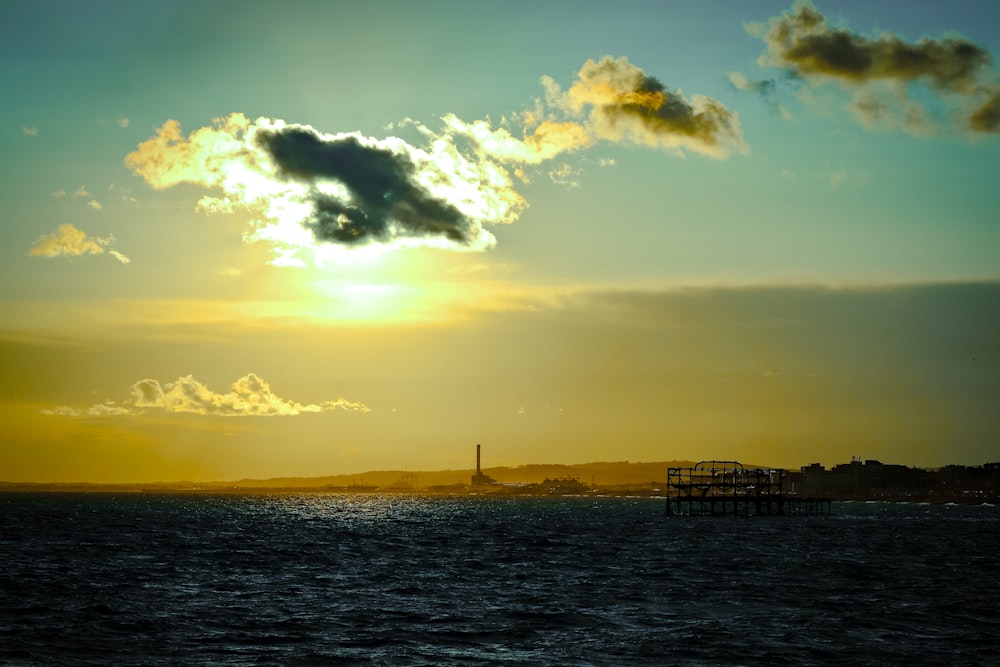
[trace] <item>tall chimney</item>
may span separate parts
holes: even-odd
[[[476,471],[477,475],[481,474],[480,455],[481,444],[477,444],[477,466]]]

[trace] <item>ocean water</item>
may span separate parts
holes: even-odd
[[[1000,507],[835,503],[830,517],[665,517],[663,499],[427,497],[362,495],[0,494],[0,664],[217,665],[1000,665]]]

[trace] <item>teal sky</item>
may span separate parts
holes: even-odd
[[[1000,303],[1000,120],[974,127],[973,118],[1000,94],[1000,7],[988,2],[821,2],[751,2],[169,2],[4,2],[0,7],[0,196],[4,199],[0,398],[6,419],[21,424],[2,446],[0,479],[146,479],[348,472],[398,464],[432,469],[461,465],[471,443],[491,443],[499,463],[738,457],[786,465],[841,462],[855,453],[910,464],[979,463],[1000,458],[1000,424],[991,407],[1000,396]],[[278,243],[247,238],[266,217],[261,198],[214,214],[196,209],[202,197],[238,197],[206,180],[157,185],[139,148],[175,120],[185,137],[235,113],[312,127],[324,136],[354,131],[375,141],[397,136],[418,151],[442,136],[470,157],[476,145],[469,135],[445,132],[446,118],[483,122],[527,145],[539,117],[587,132],[587,143],[561,145],[538,163],[478,152],[470,164],[500,166],[523,205],[504,222],[472,220],[485,234],[463,243],[382,244],[322,256],[333,245],[306,232],[294,266],[283,266]],[[149,377],[165,384],[190,375],[218,394],[249,372],[266,378],[280,397],[310,405],[341,397],[371,408],[366,414],[217,418],[191,410],[150,408],[125,423],[87,407],[124,403],[131,385]],[[696,110],[710,97],[730,124],[709,136],[680,123],[614,136],[635,105],[570,108],[585,63],[606,57],[659,83],[670,97]],[[799,11],[820,12],[834,31],[872,50],[891,39],[927,54],[949,39],[972,43],[983,56],[966,72],[937,52],[913,70],[891,62],[849,72],[802,51],[768,52],[768,26]],[[710,389],[721,378],[788,376],[837,378],[816,392],[731,385],[720,395]],[[41,248],[68,224],[79,234],[77,251]],[[854,424],[851,411],[886,399],[884,416]],[[81,463],[93,449],[118,472],[101,473]],[[291,433],[304,445],[279,453],[266,445]],[[822,446],[808,447],[810,423],[826,425]],[[613,443],[616,432],[632,434],[633,447]]]

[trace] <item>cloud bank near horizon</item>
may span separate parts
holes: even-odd
[[[189,374],[162,385],[155,379],[140,380],[130,387],[128,398],[120,402],[110,401],[93,405],[85,410],[63,406],[50,410],[42,410],[44,414],[67,416],[86,416],[109,417],[138,415],[150,411],[233,417],[260,416],[286,416],[342,410],[352,412],[369,412],[370,408],[363,403],[340,398],[316,404],[304,404],[277,396],[266,381],[252,372],[232,383],[230,392],[222,393],[215,392]]]
[[[222,194],[201,197],[197,207],[204,212],[249,211],[254,217],[244,239],[271,243],[277,265],[305,265],[309,253],[328,245],[351,248],[429,246],[460,250],[484,250],[497,242],[490,226],[515,222],[528,204],[515,188],[515,180],[528,181],[525,169],[591,147],[602,141],[653,147],[681,156],[690,152],[722,160],[733,150],[747,152],[737,115],[715,100],[695,95],[690,101],[622,58],[603,57],[600,61],[587,60],[565,93],[551,77],[542,77],[546,97],[534,109],[512,116],[524,124],[519,137],[506,119],[495,128],[489,120],[465,121],[452,114],[443,115],[441,132],[407,119],[425,140],[419,147],[397,137],[378,139],[357,132],[325,133],[313,127],[262,117],[252,121],[238,112],[184,136],[178,121],[169,120],[125,158],[126,165],[156,190],[188,182]],[[566,173],[563,166],[549,173]]]

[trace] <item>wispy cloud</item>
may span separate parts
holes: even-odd
[[[910,87],[916,85],[933,94],[937,102],[956,110],[960,128],[975,133],[1000,131],[1000,87],[987,50],[965,38],[951,35],[938,39],[924,37],[912,43],[892,33],[883,32],[871,37],[830,26],[825,16],[809,1],[799,1],[789,11],[764,23],[749,24],[748,31],[765,42],[767,50],[758,61],[761,66],[781,68],[790,77],[814,88],[833,82],[856,94],[850,108],[860,123],[869,128],[902,129],[914,133],[924,133],[935,129],[931,114],[912,96]]]
[[[738,90],[757,94],[765,103],[772,112],[786,119],[792,119],[792,113],[776,99],[777,81],[774,79],[752,80],[741,72],[733,71],[728,74],[727,79],[732,86]]]
[[[251,372],[232,383],[230,391],[225,393],[215,392],[190,375],[162,384],[154,379],[144,379],[132,385],[125,400],[119,402],[111,401],[93,405],[85,410],[64,406],[42,411],[46,414],[61,416],[127,416],[153,412],[187,413],[231,417],[264,416],[290,416],[339,410],[351,412],[369,412],[370,408],[363,403],[340,398],[316,404],[304,404],[277,396],[266,381]]]
[[[21,128],[23,136],[37,136],[39,132],[37,127],[23,126]]]
[[[117,125],[122,128],[127,128],[130,123],[130,119],[126,117],[119,117],[116,121]]]
[[[61,225],[55,232],[41,236],[27,252],[31,256],[51,258],[63,256],[70,257],[78,257],[86,255],[98,255],[106,253],[106,247],[114,241],[114,235],[104,238],[88,236],[85,232],[68,223]],[[121,263],[129,263],[129,258],[115,250],[108,250],[110,254]]]
[[[440,131],[407,119],[397,125],[416,130],[423,140],[419,146],[397,137],[373,138],[356,132],[326,133],[312,127],[269,118],[249,119],[238,112],[185,136],[177,120],[169,120],[125,159],[127,166],[158,190],[189,182],[216,192],[199,200],[198,209],[209,213],[251,210],[257,219],[245,239],[271,243],[277,264],[300,265],[326,247],[404,247],[420,245],[482,251],[497,242],[490,226],[514,222],[528,204],[515,188],[515,180],[528,181],[527,168],[563,157],[562,163],[539,171],[564,184],[578,184],[577,167],[566,161],[568,155],[605,141],[662,148],[677,155],[696,153],[722,159],[733,150],[746,151],[737,115],[713,99],[671,91],[624,58],[586,61],[572,86],[564,92],[551,77],[543,77],[545,96],[532,110],[512,115],[524,125],[519,133],[512,129],[513,121],[504,117],[496,126],[490,120],[465,121],[452,114],[444,114]]]

